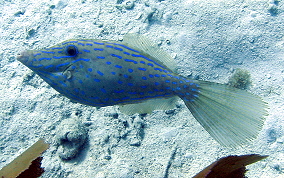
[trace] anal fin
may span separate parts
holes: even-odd
[[[142,114],[146,113],[150,113],[155,110],[166,110],[173,109],[175,106],[175,102],[177,101],[178,97],[176,96],[168,98],[162,98],[147,100],[141,103],[130,104],[124,105],[120,105],[119,107],[121,112],[125,114],[129,115],[137,113]]]

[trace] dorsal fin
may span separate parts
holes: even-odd
[[[160,48],[159,49],[158,45],[151,41],[149,39],[142,35],[134,33],[129,33],[124,36],[123,41],[124,42],[133,47],[137,49],[139,49],[153,57],[157,60],[165,65],[170,69],[173,71],[177,70],[176,69],[176,65],[173,58],[166,52]]]

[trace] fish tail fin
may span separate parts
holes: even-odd
[[[240,89],[232,88],[227,85],[203,81],[193,81],[197,85],[192,85],[191,92],[191,98],[181,97],[185,102],[186,105],[193,115],[197,120],[213,138],[223,146],[232,147],[243,144],[257,137],[258,133],[261,129],[264,122],[264,115],[266,115],[266,103],[259,97]]]

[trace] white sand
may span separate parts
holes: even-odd
[[[258,154],[270,156],[266,159],[249,166],[247,176],[253,178],[284,177],[284,98],[283,94],[284,68],[284,2],[280,0],[217,0],[206,1],[196,0],[136,0],[132,9],[127,0],[11,0],[1,1],[0,36],[1,40],[0,87],[0,168],[7,164],[40,138],[44,138],[52,144],[50,149],[44,154],[43,165],[46,171],[42,177],[50,178],[65,177],[106,177],[111,178],[124,177],[191,177],[218,158],[229,155]],[[209,136],[193,117],[181,101],[173,114],[167,114],[163,111],[156,111],[152,114],[141,118],[137,115],[130,117],[120,113],[117,107],[96,108],[73,103],[50,87],[39,77],[15,59],[17,53],[26,49],[38,49],[50,46],[71,38],[99,38],[116,40],[122,39],[123,35],[130,32],[137,32],[146,35],[176,58],[179,74],[186,76],[190,74],[204,80],[226,83],[234,68],[242,68],[250,71],[253,81],[250,91],[262,97],[267,102],[269,107],[267,119],[258,139],[242,148],[232,149],[223,148]],[[58,146],[55,142],[58,125],[76,111],[83,123],[88,126],[89,141],[77,159],[63,162],[58,155]],[[118,119],[112,116],[118,113]],[[138,143],[142,145],[132,146]]]

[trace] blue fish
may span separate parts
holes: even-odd
[[[189,79],[180,75],[175,72],[175,66],[172,59],[168,54],[142,35],[134,34],[127,34],[122,42],[109,40],[79,39],[68,40],[51,47],[39,50],[30,50],[24,51],[17,55],[17,59],[37,74],[52,87],[60,93],[74,101],[87,105],[98,107],[120,105],[123,112],[128,114],[137,113],[148,113],[156,109],[168,109],[172,107],[177,98],[181,98],[193,115],[209,134],[222,145],[232,147],[242,144],[256,137],[264,122],[265,108],[265,104],[262,99],[245,91],[230,87],[226,85],[211,82]]]

